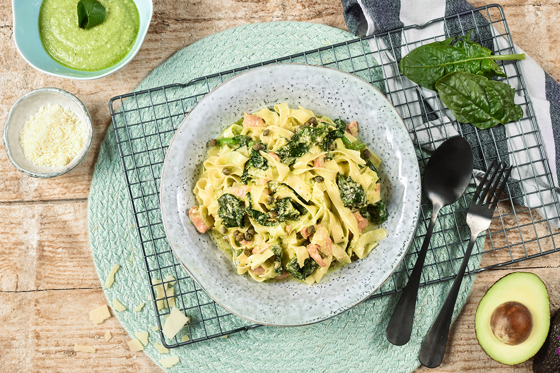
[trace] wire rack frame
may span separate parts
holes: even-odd
[[[494,50],[495,54],[516,53],[502,8],[498,5],[489,5],[474,10],[433,20],[422,26],[415,25],[194,79],[186,84],[174,84],[130,93],[112,98],[109,103],[113,126],[132,206],[152,297],[158,329],[164,346],[172,348],[253,328],[258,326],[234,316],[218,305],[191,279],[173,254],[166,239],[159,208],[159,179],[168,145],[179,124],[201,98],[224,81],[251,68],[280,63],[303,63],[332,67],[355,74],[376,86],[389,98],[401,115],[417,148],[419,164],[422,170],[434,149],[447,137],[460,134],[470,142],[475,156],[475,168],[483,172],[496,159],[512,165],[517,179],[508,184],[506,197],[501,200],[491,226],[486,233],[487,249],[478,241],[466,272],[470,274],[559,251],[556,241],[560,233],[551,227],[549,219],[560,216],[560,211],[551,173],[545,155],[534,112],[518,62],[509,63],[503,66],[507,74],[505,81],[516,87],[525,115],[520,121],[509,124],[514,132],[505,134],[504,126],[482,131],[468,125],[461,125],[451,119],[440,101],[408,81],[398,73],[397,60],[415,47],[473,31],[473,39]],[[464,254],[464,243],[470,238],[465,216],[473,191],[469,190],[456,204],[442,209],[435,228],[422,276],[421,287],[454,278]],[[431,205],[423,199],[420,220],[416,235],[404,260],[391,277],[371,298],[401,292],[413,267],[429,221]],[[187,327],[170,341],[160,332],[172,306],[176,306],[190,317]],[[414,30],[423,30],[431,27],[440,27],[442,33],[414,41]],[[532,208],[525,207],[529,201]]]

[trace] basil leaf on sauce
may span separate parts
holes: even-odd
[[[78,26],[83,29],[89,29],[104,22],[106,13],[106,9],[104,8],[102,4],[95,0],[80,0],[77,5],[78,22]]]
[[[486,77],[464,72],[456,72],[446,75],[436,83],[436,88],[442,101],[451,111],[460,123],[470,123],[480,129],[490,128],[500,124],[504,124],[521,119],[523,115],[522,107],[514,103],[515,89],[505,83],[487,79]]]

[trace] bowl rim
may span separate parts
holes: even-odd
[[[36,178],[53,178],[68,173],[81,163],[88,153],[91,147],[93,138],[93,126],[90,114],[84,104],[74,95],[64,90],[53,87],[45,87],[30,91],[19,98],[12,106],[6,119],[3,135],[4,147],[11,163],[17,170],[29,176]],[[82,109],[85,114],[87,123],[85,124],[90,130],[84,148],[81,152],[81,156],[75,164],[70,167],[67,166],[59,171],[44,173],[38,173],[30,171],[20,166],[13,157],[11,149],[11,145],[8,134],[11,123],[12,116],[15,109],[22,101],[40,92],[47,92],[61,94],[75,103]]]
[[[419,164],[416,160],[414,163],[415,176],[418,181],[418,204],[415,210],[414,229],[411,229],[406,238],[406,249],[401,257],[383,282],[369,294],[355,304],[349,305],[341,311],[332,315],[310,322],[294,324],[286,324],[264,323],[253,320],[245,316],[240,315],[214,298],[191,272],[186,265],[178,256],[174,247],[170,241],[169,244],[171,251],[180,264],[198,286],[216,303],[232,314],[245,320],[258,325],[280,327],[294,327],[311,325],[328,320],[357,306],[367,300],[387,282],[396,271],[405,258],[413,242],[416,230],[420,217],[422,190],[421,176]],[[356,75],[333,67],[300,63],[284,63],[280,64],[276,64],[260,66],[243,72],[230,78],[225,80],[205,95],[191,110],[183,119],[177,128],[169,144],[168,150],[176,139],[178,130],[188,118],[193,110],[205,99],[213,92],[226,83],[240,76],[262,69],[281,66],[304,66],[308,67],[329,69],[341,73],[349,75],[362,81],[377,91],[382,95],[392,108],[406,130],[406,125],[400,114],[393,104],[384,93],[380,91],[377,87],[368,81]],[[165,156],[160,179],[162,179],[168,162],[166,162],[169,152],[167,152]],[[159,194],[160,196],[160,207],[164,192],[164,183],[160,182]],[[167,236],[167,221],[162,217],[162,224]],[[410,139],[413,147],[412,139]]]
[[[149,0],[149,16],[147,20],[148,26],[142,36],[138,35],[140,42],[138,48],[135,50],[134,48],[120,61],[107,71],[99,75],[84,77],[74,77],[63,74],[55,73],[45,70],[37,66],[30,61],[21,50],[19,46],[18,37],[16,37],[17,20],[15,12],[15,8],[14,4],[16,0],[12,0],[12,13],[14,36],[14,43],[19,54],[30,66],[40,72],[48,75],[67,79],[84,81],[93,80],[105,77],[114,73],[125,67],[139,52],[148,33],[153,15],[153,0]],[[47,54],[51,59],[60,64],[59,62],[55,60],[47,53]]]

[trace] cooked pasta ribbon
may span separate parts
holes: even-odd
[[[238,274],[249,276],[259,282],[292,278],[308,284],[318,283],[333,269],[357,259],[364,259],[388,234],[380,225],[387,219],[387,212],[382,200],[378,170],[382,161],[357,138],[357,124],[317,115],[302,106],[292,110],[285,102],[272,107],[263,108],[251,114],[245,113],[243,118],[226,128],[218,138],[212,141],[200,176],[193,189],[198,203],[189,210],[189,217],[199,232],[210,231],[212,238],[223,251],[230,256]]]

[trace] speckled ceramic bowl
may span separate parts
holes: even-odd
[[[353,75],[329,68],[305,65],[284,64],[261,67],[232,78],[207,95],[182,122],[170,145],[162,172],[161,187],[161,211],[167,237],[174,252],[196,282],[217,302],[232,313],[256,323],[279,326],[297,326],[319,322],[349,309],[364,300],[379,288],[390,276],[404,257],[414,234],[419,212],[421,193],[419,169],[413,145],[403,122],[392,105],[375,87]],[[379,171],[382,182],[383,199],[388,207],[388,220],[383,225],[389,235],[366,258],[354,262],[329,275],[318,284],[311,286],[294,281],[274,283],[258,283],[245,276],[237,275],[231,262],[215,245],[208,234],[199,234],[188,219],[188,209],[196,203],[193,188],[199,176],[201,165],[206,156],[207,142],[240,117],[244,111],[250,112],[285,101],[291,107],[304,106],[319,115],[358,121],[360,128],[360,138],[384,161]]]
[[[15,102],[8,115],[4,129],[4,144],[8,157],[14,166],[20,171],[30,176],[38,178],[50,178],[62,175],[70,171],[74,168],[84,159],[92,144],[93,132],[92,124],[90,116],[85,106],[77,97],[66,91],[56,88],[42,88],[27,93]],[[57,104],[72,111],[78,118],[84,126],[86,131],[86,138],[84,146],[81,151],[70,163],[65,166],[59,167],[49,167],[36,165],[26,158],[20,144],[20,134],[23,127],[28,118],[37,113],[40,107],[50,104]]]

